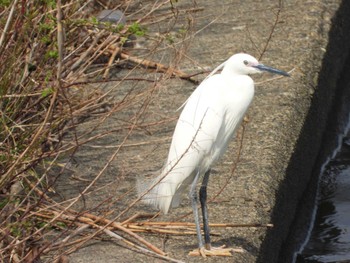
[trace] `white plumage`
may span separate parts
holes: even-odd
[[[177,123],[173,136],[166,164],[162,172],[157,178],[153,180],[151,185],[160,182],[142,199],[146,202],[160,209],[163,213],[167,213],[171,207],[177,207],[180,203],[184,192],[191,183],[198,172],[201,174],[205,173],[212,165],[225,151],[229,142],[243,118],[253,98],[254,92],[254,84],[252,79],[247,75],[241,74],[241,70],[237,70],[237,59],[243,64],[245,59],[249,58],[251,62],[259,63],[254,58],[246,54],[236,54],[223,64],[224,68],[221,74],[213,75],[203,81],[190,96],[185,105]],[[247,68],[250,73],[254,73],[258,70],[251,68]],[[146,189],[145,185],[139,188]]]
[[[234,55],[214,70],[195,90],[185,103],[174,132],[166,164],[159,175],[149,183],[142,179],[138,181],[138,193],[143,196],[143,201],[156,207],[166,214],[171,207],[176,207],[180,204],[184,191],[192,184],[190,193],[195,220],[200,254],[204,256],[207,254],[230,255],[230,249],[211,249],[208,216],[206,204],[206,191],[210,168],[226,150],[230,140],[239,126],[254,96],[254,81],[247,75],[266,71],[286,76],[288,73],[260,64],[253,56],[241,53]],[[195,191],[196,184],[200,175],[204,175],[200,193],[205,239],[205,247],[202,240],[197,207],[197,199]],[[214,75],[221,68],[223,69],[221,73]]]

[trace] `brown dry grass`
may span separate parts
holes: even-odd
[[[55,167],[61,167],[57,160],[62,156],[73,156],[77,148],[85,143],[102,137],[107,134],[93,134],[94,128],[86,133],[83,141],[74,131],[79,123],[91,114],[99,115],[99,123],[103,122],[113,113],[123,110],[134,101],[135,97],[126,95],[124,99],[115,104],[107,98],[110,93],[92,88],[111,80],[110,70],[124,64],[126,60],[131,73],[137,67],[147,68],[164,73],[163,79],[175,76],[194,81],[191,77],[173,67],[156,62],[151,58],[154,51],[164,41],[173,42],[166,30],[157,39],[153,38],[154,48],[140,57],[128,54],[124,46],[131,36],[148,38],[146,28],[152,24],[171,20],[169,27],[173,27],[181,11],[177,10],[170,1],[150,1],[140,9],[137,2],[129,1],[121,1],[116,4],[111,1],[39,1],[4,1],[0,2],[1,13],[0,52],[0,110],[1,114],[0,149],[0,210],[0,227],[1,235],[0,246],[1,262],[34,262],[57,248],[69,247],[64,255],[56,255],[54,260],[64,260],[64,256],[78,248],[81,244],[103,233],[124,243],[132,249],[140,252],[165,258],[164,253],[120,224],[92,214],[79,214],[71,208],[95,183],[119,151],[115,151],[105,166],[82,192],[68,203],[62,204],[56,202],[49,197],[54,188],[55,178],[49,178],[49,172]],[[93,15],[103,8],[123,10],[129,19],[124,26],[98,22]],[[144,81],[152,86],[136,96],[138,100],[143,100],[146,108],[150,96],[154,90],[156,79],[138,78],[128,75],[116,78],[121,84],[126,81]],[[65,231],[69,227],[74,230],[63,240],[49,243],[44,236],[52,229]],[[119,130],[129,129],[129,133],[125,137],[123,144],[136,126],[137,120],[144,113],[144,108],[140,108],[127,125]],[[67,144],[62,141],[63,135],[68,131],[74,134],[74,143]],[[112,231],[120,231],[135,241],[130,241]],[[96,229],[90,234],[79,235],[87,228]],[[169,12],[158,12],[166,6]],[[171,62],[175,66],[179,56]],[[186,37],[188,28],[181,33]],[[81,237],[71,241],[76,235]]]
[[[154,128],[170,123],[174,119],[160,115],[151,120],[144,117],[155,94],[164,81],[175,76],[196,83],[195,75],[189,75],[177,69],[177,63],[186,56],[187,45],[192,35],[193,23],[192,13],[201,11],[195,4],[179,11],[172,1],[142,1],[143,5],[136,1],[121,1],[117,4],[112,1],[80,1],[76,0],[58,1],[17,0],[2,6],[0,23],[2,28],[0,42],[0,110],[1,114],[0,147],[0,232],[0,257],[3,262],[32,262],[50,256],[50,261],[65,262],[67,256],[91,240],[107,236],[122,243],[133,251],[175,262],[176,260],[166,256],[164,252],[137,234],[141,231],[161,234],[165,231],[172,234],[193,234],[193,226],[184,225],[168,228],[132,224],[132,220],[150,215],[127,213],[140,199],[135,199],[128,205],[117,207],[132,190],[122,191],[110,200],[104,200],[95,207],[106,211],[99,213],[75,209],[78,202],[85,202],[86,196],[97,191],[96,185],[116,157],[120,155],[123,147],[132,147],[148,143],[128,140],[136,132],[151,133]],[[84,188],[70,199],[60,202],[55,196],[61,194],[55,192],[56,181],[69,168],[70,162],[61,163],[61,157],[72,160],[78,149],[84,145],[112,134],[120,134],[118,144],[113,146],[103,146],[113,148],[103,167],[84,184]],[[99,23],[93,15],[105,8],[122,10],[129,17],[125,26]],[[97,88],[112,80],[120,87],[130,82],[143,83],[144,88],[138,90],[137,84],[119,96],[118,100],[113,100],[110,89]],[[129,119],[121,121],[117,129],[102,132],[98,128],[112,116],[119,113],[129,114]],[[137,39],[145,37],[148,47],[138,51],[136,46],[126,46],[132,35]],[[98,117],[96,123],[83,132],[77,132],[79,125],[92,116]],[[159,59],[157,51],[166,47],[172,51],[171,56]],[[158,72],[154,78],[134,73],[141,68],[146,72]],[[147,32],[148,27],[156,25],[159,32]],[[112,71],[120,68],[127,69],[116,76]],[[53,238],[50,234],[53,230],[61,232]],[[70,133],[70,140],[64,140],[66,133]],[[188,23],[177,26],[180,20]],[[279,22],[277,12],[275,25]],[[172,33],[176,26],[177,34]],[[268,40],[261,57],[268,45]]]

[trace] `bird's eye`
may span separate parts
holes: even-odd
[[[246,65],[248,65],[248,61],[246,60],[245,60],[242,62]]]

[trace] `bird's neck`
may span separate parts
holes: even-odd
[[[232,77],[244,76],[244,74],[237,73],[233,70],[226,67],[224,68],[223,69],[221,73],[223,76],[231,78]]]

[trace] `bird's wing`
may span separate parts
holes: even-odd
[[[194,92],[189,98],[180,116],[174,132],[168,158],[168,163],[180,162],[177,166],[186,167],[190,170],[194,169],[200,165],[203,160],[213,149],[213,147],[216,147],[215,142],[224,122],[225,114],[225,106],[220,104],[222,95],[217,87],[225,84],[221,79],[220,75],[215,75],[203,82]]]
[[[172,140],[167,161],[161,174],[153,181],[158,184],[147,194],[148,202],[161,209],[165,214],[169,210],[170,206],[176,206],[180,203],[183,191],[186,189],[187,185],[191,184],[195,175],[206,172],[210,167],[221,155],[226,149],[228,142],[238,125],[243,115],[248,104],[244,102],[251,100],[231,99],[239,96],[240,92],[235,91],[232,87],[234,83],[228,83],[227,79],[220,74],[212,76],[200,84],[189,98],[180,116],[175,129]]]
[[[176,207],[181,201],[183,192],[192,181],[195,175],[206,171],[212,163],[212,150],[216,147],[215,142],[222,126],[224,119],[224,107],[220,106],[220,98],[219,93],[214,91],[216,88],[214,84],[219,84],[211,79],[220,79],[219,75],[215,75],[200,85],[189,98],[178,120],[173,136],[170,148],[167,162],[162,172],[157,181],[161,180],[160,184],[150,192],[156,197],[149,198],[150,201],[166,213],[171,206]]]

